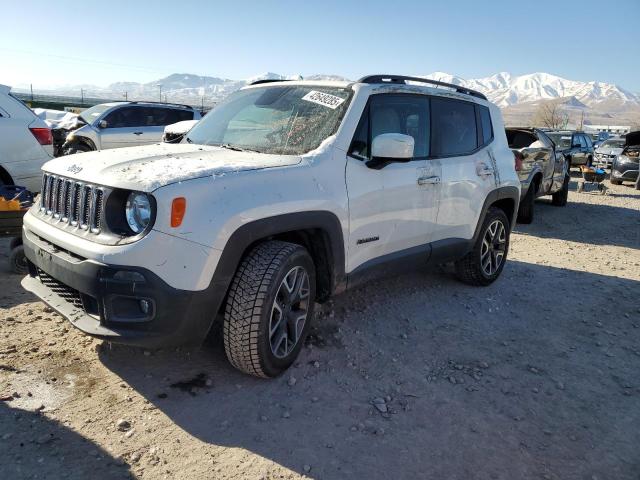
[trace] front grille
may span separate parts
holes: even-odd
[[[100,233],[104,204],[104,192],[103,188],[45,173],[43,177],[40,210],[43,214],[64,223],[95,233]]]
[[[42,283],[66,301],[70,303],[76,308],[83,309],[82,299],[80,293],[76,290],[55,279],[42,270],[38,268],[38,275]]]

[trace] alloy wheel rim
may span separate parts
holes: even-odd
[[[298,266],[291,269],[284,277],[278,289],[272,306],[269,327],[269,342],[273,355],[278,358],[284,358],[290,354],[299,342],[306,323],[309,308],[310,288],[309,275],[303,267]]]
[[[481,267],[486,276],[492,276],[501,266],[504,260],[506,251],[506,229],[502,221],[498,220],[494,220],[486,230],[483,239],[481,251]]]

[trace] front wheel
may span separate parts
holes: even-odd
[[[460,280],[471,285],[486,286],[494,282],[502,272],[507,256],[509,244],[510,230],[509,221],[503,210],[491,206],[488,211],[475,244],[472,251],[455,263],[456,273]]]
[[[564,179],[562,189],[552,194],[552,204],[555,206],[566,206],[568,198],[568,195],[570,179],[569,175],[567,174]]]
[[[24,253],[24,248],[22,243],[11,250],[9,256],[9,261],[10,267],[13,272],[17,274],[24,275],[28,273],[28,266],[26,257]]]
[[[70,155],[78,153],[83,153],[88,152],[93,150],[88,146],[82,143],[76,143],[70,145],[66,148],[64,149],[63,154],[66,155]]]
[[[255,247],[243,260],[235,275],[230,288],[225,310],[223,332],[226,355],[233,366],[246,373],[261,377],[274,377],[285,371],[296,359],[301,349],[312,318],[316,287],[314,263],[306,249],[299,245],[281,241],[267,241]]]

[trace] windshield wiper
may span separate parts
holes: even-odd
[[[226,143],[224,144],[214,144],[214,147],[215,146],[235,151],[244,152],[262,153],[260,151],[245,148],[230,144]]]

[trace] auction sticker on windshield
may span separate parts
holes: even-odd
[[[304,100],[324,106],[333,109],[335,109],[344,102],[344,99],[337,96],[317,91],[312,90],[303,97],[301,98]]]

